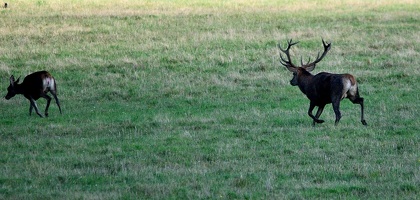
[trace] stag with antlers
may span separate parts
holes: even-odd
[[[280,63],[293,73],[293,77],[290,83],[293,86],[298,86],[301,91],[305,94],[310,101],[310,104],[308,114],[313,120],[313,125],[324,122],[324,120],[320,120],[319,118],[323,111],[326,104],[332,103],[333,109],[336,117],[335,121],[335,125],[337,125],[341,118],[340,105],[340,101],[345,98],[348,98],[354,104],[359,104],[361,107],[361,121],[363,125],[367,125],[367,124],[364,118],[364,99],[359,96],[358,86],[355,77],[350,74],[335,74],[323,72],[313,75],[310,72],[315,69],[316,64],[322,60],[331,48],[331,43],[327,43],[322,40],[324,51],[320,56],[320,52],[314,62],[307,61],[309,63],[304,64],[301,58],[301,66],[293,65],[289,50],[293,46],[299,42],[293,42],[290,38],[286,49],[281,48],[280,43],[278,47],[280,50]],[[314,117],[312,112],[316,106],[318,109]],[[285,57],[281,54],[284,53]]]

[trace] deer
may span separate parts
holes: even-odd
[[[301,66],[297,66],[291,62],[290,48],[299,42],[292,42],[291,38],[287,43],[287,48],[282,49],[279,42],[278,47],[280,50],[280,64],[286,67],[289,71],[293,73],[293,77],[290,83],[293,86],[298,86],[302,93],[304,93],[310,101],[308,112],[308,114],[313,120],[313,126],[318,123],[323,123],[324,121],[319,118],[324,109],[325,105],[332,103],[332,105],[335,115],[335,124],[337,126],[342,116],[340,110],[340,101],[347,97],[353,104],[359,104],[361,108],[361,123],[366,126],[367,123],[364,117],[364,98],[360,97],[356,78],[350,74],[336,74],[323,72],[313,75],[310,72],[314,70],[316,66],[326,55],[331,48],[331,43],[327,43],[322,39],[324,50],[322,54],[318,53],[316,58],[312,63],[309,57],[308,63],[304,64],[301,57]],[[316,106],[318,109],[314,117],[312,112]]]
[[[20,77],[15,81],[14,75],[11,75],[10,80],[10,84],[8,88],[7,87],[8,92],[5,97],[6,101],[13,97],[17,94],[21,94],[30,101],[29,115],[31,115],[34,107],[36,112],[42,119],[43,115],[39,111],[36,101],[41,97],[47,100],[45,111],[45,116],[48,117],[48,109],[52,98],[46,93],[50,92],[53,96],[61,114],[62,114],[60,103],[57,97],[57,90],[56,81],[50,73],[46,71],[40,71],[32,73],[26,76],[20,85],[19,82]]]

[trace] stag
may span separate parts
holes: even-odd
[[[59,101],[56,94],[57,91],[56,82],[49,72],[45,71],[39,71],[26,76],[21,84],[19,84],[19,78],[15,81],[13,74],[10,78],[10,84],[8,88],[7,87],[8,92],[4,98],[8,100],[13,97],[17,94],[23,94],[25,98],[27,98],[30,102],[29,115],[31,115],[34,107],[36,112],[40,117],[44,117],[39,111],[36,101],[41,97],[45,98],[47,101],[45,112],[45,116],[48,117],[48,109],[52,98],[46,93],[50,92],[52,94],[58,106],[60,113],[62,113]]]
[[[293,42],[290,38],[286,49],[281,48],[280,44],[277,45],[280,50],[280,63],[293,73],[293,77],[290,83],[293,86],[298,86],[301,91],[305,94],[310,101],[310,104],[308,114],[313,120],[313,127],[317,123],[323,123],[324,121],[319,118],[323,111],[326,104],[332,103],[332,106],[336,117],[335,121],[335,125],[337,125],[341,118],[340,105],[340,101],[347,97],[353,104],[359,104],[361,107],[361,121],[363,125],[367,125],[367,124],[364,118],[364,99],[359,96],[358,86],[355,77],[350,74],[335,74],[323,72],[313,75],[310,72],[314,70],[317,63],[319,63],[325,56],[331,48],[331,43],[327,43],[323,40],[322,40],[324,51],[320,56],[319,52],[314,62],[308,61],[305,65],[301,58],[301,65],[300,67],[293,64],[291,58],[289,50],[294,45],[299,42]],[[316,106],[318,109],[314,117],[312,112]],[[283,52],[285,56],[283,56],[281,52]]]

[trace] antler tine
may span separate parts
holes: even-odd
[[[320,55],[320,53],[319,51],[315,60],[318,60]]]
[[[281,58],[280,63],[285,66],[288,65],[286,64],[290,62],[286,60],[285,60],[281,53],[279,54],[280,56],[280,60]]]
[[[303,58],[301,56],[301,65],[304,66],[305,66],[305,65],[303,62]],[[306,65],[308,65],[307,64],[310,64],[308,63],[312,60],[311,59],[309,56],[308,61]]]
[[[282,53],[283,52],[286,56],[287,60],[283,57],[281,53],[280,54],[280,63],[286,67],[295,67],[295,66],[291,61],[290,55],[289,51],[291,47],[292,46],[298,43],[299,42],[293,42],[291,38],[290,40],[286,41],[288,42],[288,45],[286,49],[281,48],[281,46],[279,42],[278,47]]]
[[[280,62],[282,65],[287,66],[286,62],[288,61],[285,61],[281,55],[280,53],[280,58],[281,58]]]
[[[331,47],[331,43],[326,43],[322,38],[323,48],[324,46],[324,51],[320,57],[320,52],[318,52],[317,56],[314,62],[310,63],[309,64],[309,60],[308,63],[306,65],[302,65],[302,67],[307,68],[311,67],[315,67],[315,65],[323,59],[330,49]]]
[[[299,42],[292,43],[292,39],[291,38],[288,42],[289,45],[291,46],[298,43]]]
[[[288,45],[286,49],[282,49],[280,43],[278,45],[279,48],[282,52],[287,53],[288,53],[289,50],[291,46],[295,45],[295,44],[299,43],[299,41],[297,42],[292,43],[292,39],[291,38],[288,42],[287,40],[288,44]]]
[[[322,37],[322,42],[324,47],[324,49],[327,45],[329,49],[331,44],[332,43],[326,43],[323,39]]]
[[[321,56],[320,58],[319,55],[320,54],[319,51],[317,57],[316,62],[317,62],[321,61],[323,58],[327,53],[330,49],[331,47],[331,43],[326,43],[322,38],[322,42],[324,47],[324,51],[322,55]]]

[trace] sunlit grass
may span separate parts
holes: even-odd
[[[0,141],[0,198],[15,198],[154,199],[284,199],[348,198],[365,199],[398,198],[415,199],[419,194],[419,154],[418,85],[420,74],[419,2],[413,1],[186,1],[110,1],[53,1],[36,0],[32,1],[9,1],[9,8],[0,10],[0,73],[2,89],[5,95],[10,75],[24,76],[37,70],[49,70],[56,78],[63,111],[61,116],[56,105],[50,105],[50,118],[44,119],[28,115],[29,102],[21,95],[7,101],[1,98]],[[343,117],[338,126],[334,126],[334,114],[330,105],[326,107],[322,117],[326,122],[314,128],[307,113],[309,102],[299,89],[288,84],[292,75],[279,64],[277,43],[284,44],[289,37],[302,42],[291,51],[294,61],[299,64],[300,57],[313,59],[322,47],[321,38],[333,43],[331,50],[313,72],[352,73],[357,77],[361,94],[365,99],[367,128],[359,122],[359,108],[345,99],[341,105]],[[45,100],[40,99],[37,104],[44,109]]]
[[[211,13],[216,14],[237,13],[252,12],[250,13],[261,12],[271,13],[286,12],[293,14],[305,15],[314,11],[331,13],[366,12],[386,10],[398,10],[402,8],[406,9],[415,10],[420,6],[413,0],[405,0],[396,2],[390,0],[372,1],[374,0],[366,1],[359,0],[345,1],[323,0],[316,0],[292,1],[288,0],[278,1],[265,1],[253,0],[249,1],[239,0],[217,1],[185,0],[176,0],[172,1],[164,0],[153,1],[105,0],[93,0],[89,1],[75,0],[69,1],[59,0],[55,1],[39,0],[16,0],[8,3],[10,10],[18,15],[27,15],[44,16],[61,14],[64,15],[88,16],[97,15],[101,16],[112,15],[124,16],[125,15],[152,14],[206,14]]]

